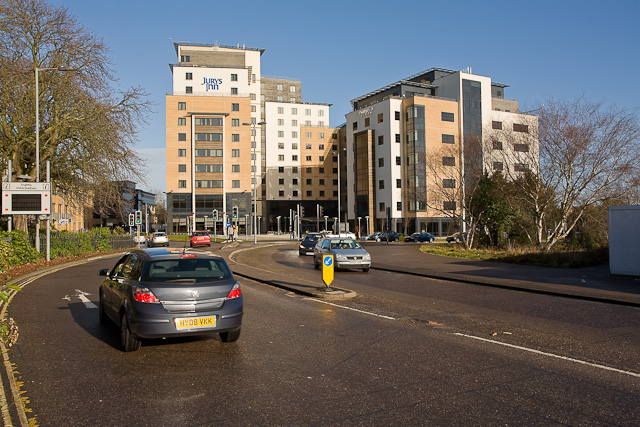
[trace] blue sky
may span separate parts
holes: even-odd
[[[459,0],[454,2],[392,1],[256,1],[250,0],[221,2],[194,0],[188,2],[139,0],[100,2],[93,0],[48,0],[49,4],[66,7],[77,20],[109,46],[120,87],[143,86],[155,105],[146,125],[140,130],[138,148],[149,165],[148,183],[139,183],[139,188],[164,191],[164,156],[165,136],[164,95],[171,90],[171,74],[168,64],[177,62],[172,40],[234,45],[238,43],[265,49],[262,59],[262,75],[301,79],[303,101],[331,103],[331,126],[343,123],[353,98],[431,67],[458,69],[472,68],[473,73],[492,77],[493,81],[508,84],[505,95],[520,102],[521,110],[537,108],[546,98],[571,99],[582,96],[591,101],[599,101],[640,112],[640,0],[582,1],[481,1]]]

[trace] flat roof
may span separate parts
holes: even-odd
[[[176,52],[176,56],[178,53],[178,46],[188,46],[211,47],[218,47],[230,49],[246,50],[255,51],[259,51],[261,55],[266,50],[262,48],[258,48],[246,47],[243,43],[243,45],[238,44],[234,46],[235,45],[223,45],[216,43],[213,44],[207,43],[181,42],[175,41],[173,42]]]
[[[429,89],[430,88],[436,88],[436,85],[420,83],[413,82],[406,80],[401,80],[396,82],[373,91],[354,99],[350,101],[352,104],[361,100],[383,92],[397,86],[404,85],[425,88]]]

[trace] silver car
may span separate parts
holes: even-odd
[[[151,237],[147,240],[147,247],[165,246],[169,247],[169,240],[167,234],[163,232],[154,232]]]
[[[341,269],[362,269],[363,272],[368,272],[371,266],[371,256],[357,241],[351,238],[330,237],[324,239],[315,246],[314,251],[314,268],[319,269],[322,262],[323,255],[333,255],[335,263],[335,267]]]
[[[119,326],[121,345],[124,351],[137,351],[143,339],[209,334],[218,333],[222,342],[232,342],[239,339],[243,314],[243,298],[239,282],[235,279],[224,258],[204,253],[193,253],[163,249],[132,250],[121,258],[112,270],[104,269],[99,274],[105,277],[99,289],[99,313],[101,323],[108,324],[112,321]]]

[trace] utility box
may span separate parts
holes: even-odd
[[[611,274],[640,276],[640,206],[612,206],[608,208],[609,248],[609,262]]]

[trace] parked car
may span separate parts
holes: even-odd
[[[356,240],[351,238],[330,237],[324,239],[317,244],[314,249],[314,268],[319,269],[324,255],[333,255],[335,263],[335,268],[346,269],[362,269],[363,272],[368,272],[371,265],[371,256]]]
[[[320,233],[307,233],[304,238],[299,245],[299,255],[303,255],[312,254],[315,246],[317,242],[323,238],[323,235]]]
[[[147,240],[145,235],[141,233],[142,234],[138,235],[135,232],[132,236],[132,237],[135,243],[145,244]]]
[[[379,231],[381,232],[376,232],[369,236],[370,237],[366,240],[375,240],[376,242],[387,241],[391,241],[398,242],[399,240],[399,234],[394,231]]]
[[[425,232],[420,232],[418,233],[414,233],[409,236],[405,237],[404,240],[406,242],[426,242],[430,243],[434,241],[436,237],[429,233]]]
[[[466,237],[466,233],[455,232],[455,233],[446,237],[446,241],[449,243],[457,243],[461,241],[462,240],[462,236]]]
[[[204,246],[202,245],[210,246],[211,244],[211,240],[210,236],[207,231],[194,231],[192,234],[190,241],[190,245],[191,247],[198,246]]]
[[[143,339],[198,335],[218,333],[222,342],[236,341],[240,335],[243,312],[243,298],[239,282],[235,279],[226,262],[223,258],[207,253],[190,253],[183,251],[170,252],[165,249],[144,249],[131,251],[120,258],[111,271],[104,269],[98,274],[105,277],[99,288],[99,316],[102,324],[108,324],[113,320],[120,328],[120,338],[122,349],[127,352],[138,350]]]
[[[147,243],[148,248],[149,247],[164,246],[169,246],[169,239],[166,233],[164,232],[154,232],[148,240]]]

